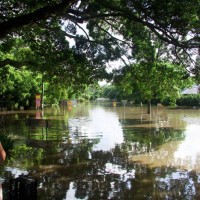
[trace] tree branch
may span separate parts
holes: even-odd
[[[127,10],[124,10],[112,4],[106,4],[100,0],[96,0],[99,4],[113,11],[114,9],[117,13],[118,11],[118,16],[120,16],[126,19],[128,19],[138,23],[142,24],[147,27],[152,31],[161,39],[166,42],[175,46],[181,47],[184,48],[197,48],[199,47],[199,43],[191,43],[191,41],[197,41],[200,40],[199,37],[195,37],[191,40],[191,39],[187,41],[179,41],[178,39],[174,38],[174,34],[177,32],[169,32],[174,30],[166,27],[161,26],[161,23],[153,24],[153,22],[157,22],[149,16],[148,15],[149,20],[145,20],[144,18],[141,18],[136,15],[135,15]],[[178,33],[177,34],[178,36]]]
[[[27,14],[18,16],[9,20],[0,23],[0,38],[2,38],[6,36],[6,34],[10,33],[15,30],[25,25],[26,25],[37,22],[37,21],[46,19],[54,15],[59,15],[60,13],[64,13],[72,4],[77,2],[77,0],[64,0],[59,3],[59,4],[52,6],[47,6],[39,9],[34,12]]]

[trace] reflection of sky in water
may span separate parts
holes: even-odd
[[[200,146],[199,142],[200,134],[200,122],[199,118],[192,118],[184,117],[183,119],[187,124],[184,134],[185,134],[185,138],[182,142],[178,141],[171,142],[167,143],[160,147],[158,151],[152,152],[148,154],[143,154],[132,157],[134,161],[140,160],[145,163],[149,163],[153,166],[169,165],[170,162],[174,166],[178,166],[189,169],[191,168],[195,168],[200,170]],[[76,143],[79,139],[83,138],[92,139],[99,139],[100,141],[93,148],[94,151],[101,150],[106,151],[110,150],[115,147],[116,144],[120,144],[124,142],[123,137],[123,131],[117,114],[106,109],[98,107],[90,110],[88,117],[84,117],[69,119],[69,123],[72,142]],[[163,154],[167,154],[164,156]]]
[[[66,199],[65,197],[66,200],[69,199],[69,200],[72,199],[76,199],[74,198],[75,196],[74,183],[72,182],[70,182],[69,188],[66,194]],[[85,198],[84,197],[84,199],[85,199]]]
[[[89,114],[89,118],[83,118],[69,119],[69,125],[71,133],[72,140],[75,140],[74,136],[76,132],[77,133],[79,137],[85,137],[89,139],[100,138],[100,142],[99,143],[95,145],[93,150],[102,150],[106,151],[111,149],[115,147],[116,144],[120,144],[123,143],[123,133],[122,128],[119,122],[118,117],[115,113],[109,112],[105,110],[102,108],[96,108],[92,110],[91,109]]]
[[[99,108],[99,109],[92,110],[90,114],[93,121],[93,125],[94,133],[99,131],[100,132],[102,133],[102,137],[99,143],[96,145],[94,150],[110,150],[110,149],[115,147],[116,144],[121,144],[123,141],[123,132],[121,127],[119,123],[118,117],[115,113],[107,112],[104,110]]]
[[[136,155],[133,154],[131,160],[134,161],[139,161],[145,164],[147,164],[151,167],[166,166],[175,167],[182,170],[195,170],[199,172],[200,172],[200,139],[199,141],[200,135],[200,118],[196,117],[195,118],[189,117],[185,117],[184,115],[183,119],[185,123],[184,136],[185,136],[183,140],[175,140],[167,142],[166,142],[160,146],[155,150],[148,153],[143,153]]]
[[[8,167],[7,166],[6,171],[10,171],[14,177],[15,178],[16,178],[21,175],[27,175],[28,173],[28,171],[26,170],[21,169],[12,167]]]
[[[200,140],[199,142],[200,134],[200,124],[192,124],[188,125],[185,131],[185,138],[178,147],[177,151],[174,154],[174,158],[177,160],[181,160],[183,164],[187,162],[191,165],[191,167],[197,162],[198,162],[197,158],[200,157]],[[200,163],[200,160],[199,161]]]

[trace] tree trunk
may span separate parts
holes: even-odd
[[[147,104],[147,113],[150,114],[151,114],[151,100],[149,100]]]

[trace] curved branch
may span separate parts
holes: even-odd
[[[118,38],[116,38],[113,36],[108,32],[107,32],[110,36],[121,42],[126,44],[131,48],[133,47],[127,42],[132,42],[130,40],[128,41],[129,40],[124,41],[126,40],[121,40]],[[112,26],[112,24],[106,20],[104,20],[108,25]],[[116,30],[120,33],[120,32],[117,28]]]
[[[150,21],[149,19],[148,21],[135,15],[127,10],[122,9],[112,4],[106,4],[103,2],[99,0],[96,0],[99,4],[113,11],[114,9],[117,13],[118,11],[118,16],[120,16],[126,19],[132,20],[141,24],[142,24],[147,27],[153,32],[161,39],[166,42],[175,46],[181,47],[184,48],[197,48],[199,47],[199,43],[191,43],[191,39],[187,41],[184,41],[182,42],[175,38],[174,39],[174,34],[173,29],[169,29],[166,27],[161,26],[161,24],[157,23],[156,25],[152,23],[156,21],[149,16],[147,17],[152,20]],[[199,37],[192,39],[195,41],[199,40]],[[170,32],[171,31],[173,32]],[[178,36],[178,33],[177,34]]]
[[[85,29],[81,27],[78,23],[74,22],[76,25],[77,26],[83,31],[88,39],[88,41],[91,41],[89,36],[85,30],[83,30]]]
[[[77,0],[64,0],[59,3],[59,4],[52,6],[47,6],[39,9],[34,12],[27,14],[18,16],[7,21],[0,23],[0,38],[2,38],[6,36],[6,34],[7,34],[25,25],[26,25],[37,22],[37,21],[46,19],[54,15],[58,15],[61,13],[65,12],[73,3],[77,2]]]

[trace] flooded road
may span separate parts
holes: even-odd
[[[79,104],[75,107],[57,107],[40,111],[30,111],[8,112],[1,113],[4,120],[4,127],[3,132],[11,136],[15,141],[15,146],[12,157],[8,158],[6,163],[0,167],[1,177],[3,182],[4,194],[4,198],[8,200],[9,192],[9,180],[23,174],[38,180],[38,200],[63,200],[90,199],[88,200],[125,199],[200,199],[200,147],[199,143],[200,133],[200,109],[171,109],[160,106],[152,108],[152,115],[147,115],[145,107],[123,106],[112,107],[110,103],[105,104],[99,103],[89,103],[87,104]],[[47,132],[40,127],[34,127],[30,129],[25,125],[25,121],[30,118],[45,119],[50,120],[51,125]]]

